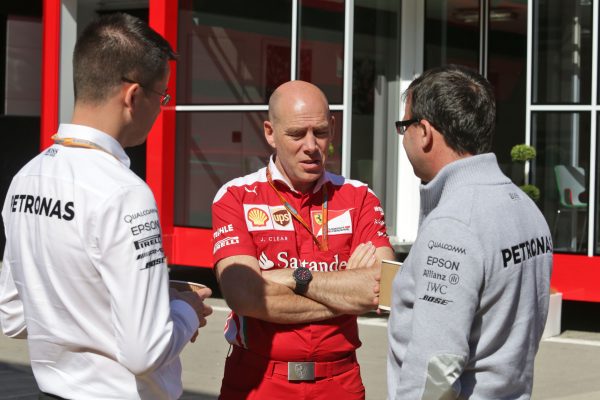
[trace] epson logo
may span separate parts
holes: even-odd
[[[455,261],[445,259],[432,256],[428,256],[427,259],[427,265],[432,266],[436,266],[439,268],[444,268],[450,270],[454,270],[458,271],[460,263]]]
[[[161,244],[161,236],[160,234],[156,234],[133,242],[136,249],[137,250],[141,249],[157,244]]]
[[[131,231],[134,236],[136,236],[144,232],[145,231],[154,231],[160,229],[160,225],[158,220],[154,220],[152,221],[146,222],[142,224],[134,225],[136,226],[131,227]]]

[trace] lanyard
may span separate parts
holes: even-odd
[[[75,147],[93,149],[99,150],[109,154],[116,158],[113,154],[106,149],[99,145],[91,141],[83,139],[69,137],[63,138],[58,137],[57,133],[50,138],[55,142],[53,143],[61,145],[68,147]]]
[[[323,184],[322,219],[322,241],[319,241],[316,235],[314,234],[309,226],[297,211],[283,196],[277,189],[274,184],[272,178],[269,168],[267,165],[266,173],[268,182],[278,196],[283,205],[292,215],[297,221],[301,223],[304,227],[311,235],[315,243],[321,251],[328,251],[328,200],[327,185]]]

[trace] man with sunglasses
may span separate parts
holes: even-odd
[[[366,396],[355,351],[360,345],[356,315],[378,308],[380,259],[393,259],[380,202],[367,185],[326,171],[328,150],[334,134],[334,117],[330,114],[328,101],[320,89],[308,82],[292,81],[279,86],[269,100],[269,119],[263,123],[265,138],[274,152],[267,166],[252,174],[230,181],[219,190],[213,204],[213,255],[216,273],[225,299],[233,311],[227,321],[224,335],[233,348],[226,361],[220,400],[251,399],[362,400]]]
[[[27,338],[33,373],[41,391],[40,398],[95,399],[176,399],[182,394],[180,352],[204,324],[212,309],[202,301],[211,294],[209,288],[198,294],[187,292],[169,294],[167,269],[156,202],[148,186],[129,169],[130,161],[123,148],[144,143],[156,118],[169,99],[166,90],[169,74],[169,61],[176,56],[167,41],[140,20],[126,14],[112,14],[98,18],[86,28],[76,43],[73,60],[75,105],[71,124],[61,124],[54,138],[55,144],[30,161],[13,179],[2,212],[7,241],[0,278],[0,324],[4,334],[17,338]]]
[[[388,399],[529,399],[532,388],[534,359],[544,327],[548,310],[550,277],[552,266],[552,239],[545,219],[533,201],[503,174],[491,149],[495,120],[495,100],[491,84],[474,71],[461,66],[447,66],[429,70],[412,82],[405,94],[406,103],[404,120],[396,123],[398,133],[403,135],[403,146],[416,176],[422,180],[420,225],[417,237],[401,270],[394,279],[391,313],[389,321]]]

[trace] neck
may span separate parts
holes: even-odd
[[[98,105],[76,104],[75,106],[71,123],[90,127],[101,131],[115,138],[121,145],[124,148],[126,144],[124,140],[123,130],[123,126],[120,119],[118,117],[120,114],[109,104]]]
[[[428,174],[426,178],[420,178],[427,182],[431,181],[439,172],[439,171],[452,162],[472,156],[470,153],[459,154],[453,151],[448,148],[449,151],[441,152],[434,157],[432,159],[430,163],[431,169]]]

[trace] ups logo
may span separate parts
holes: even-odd
[[[289,224],[291,220],[291,217],[287,210],[281,210],[277,211],[272,214],[273,219],[278,225],[285,226]]]

